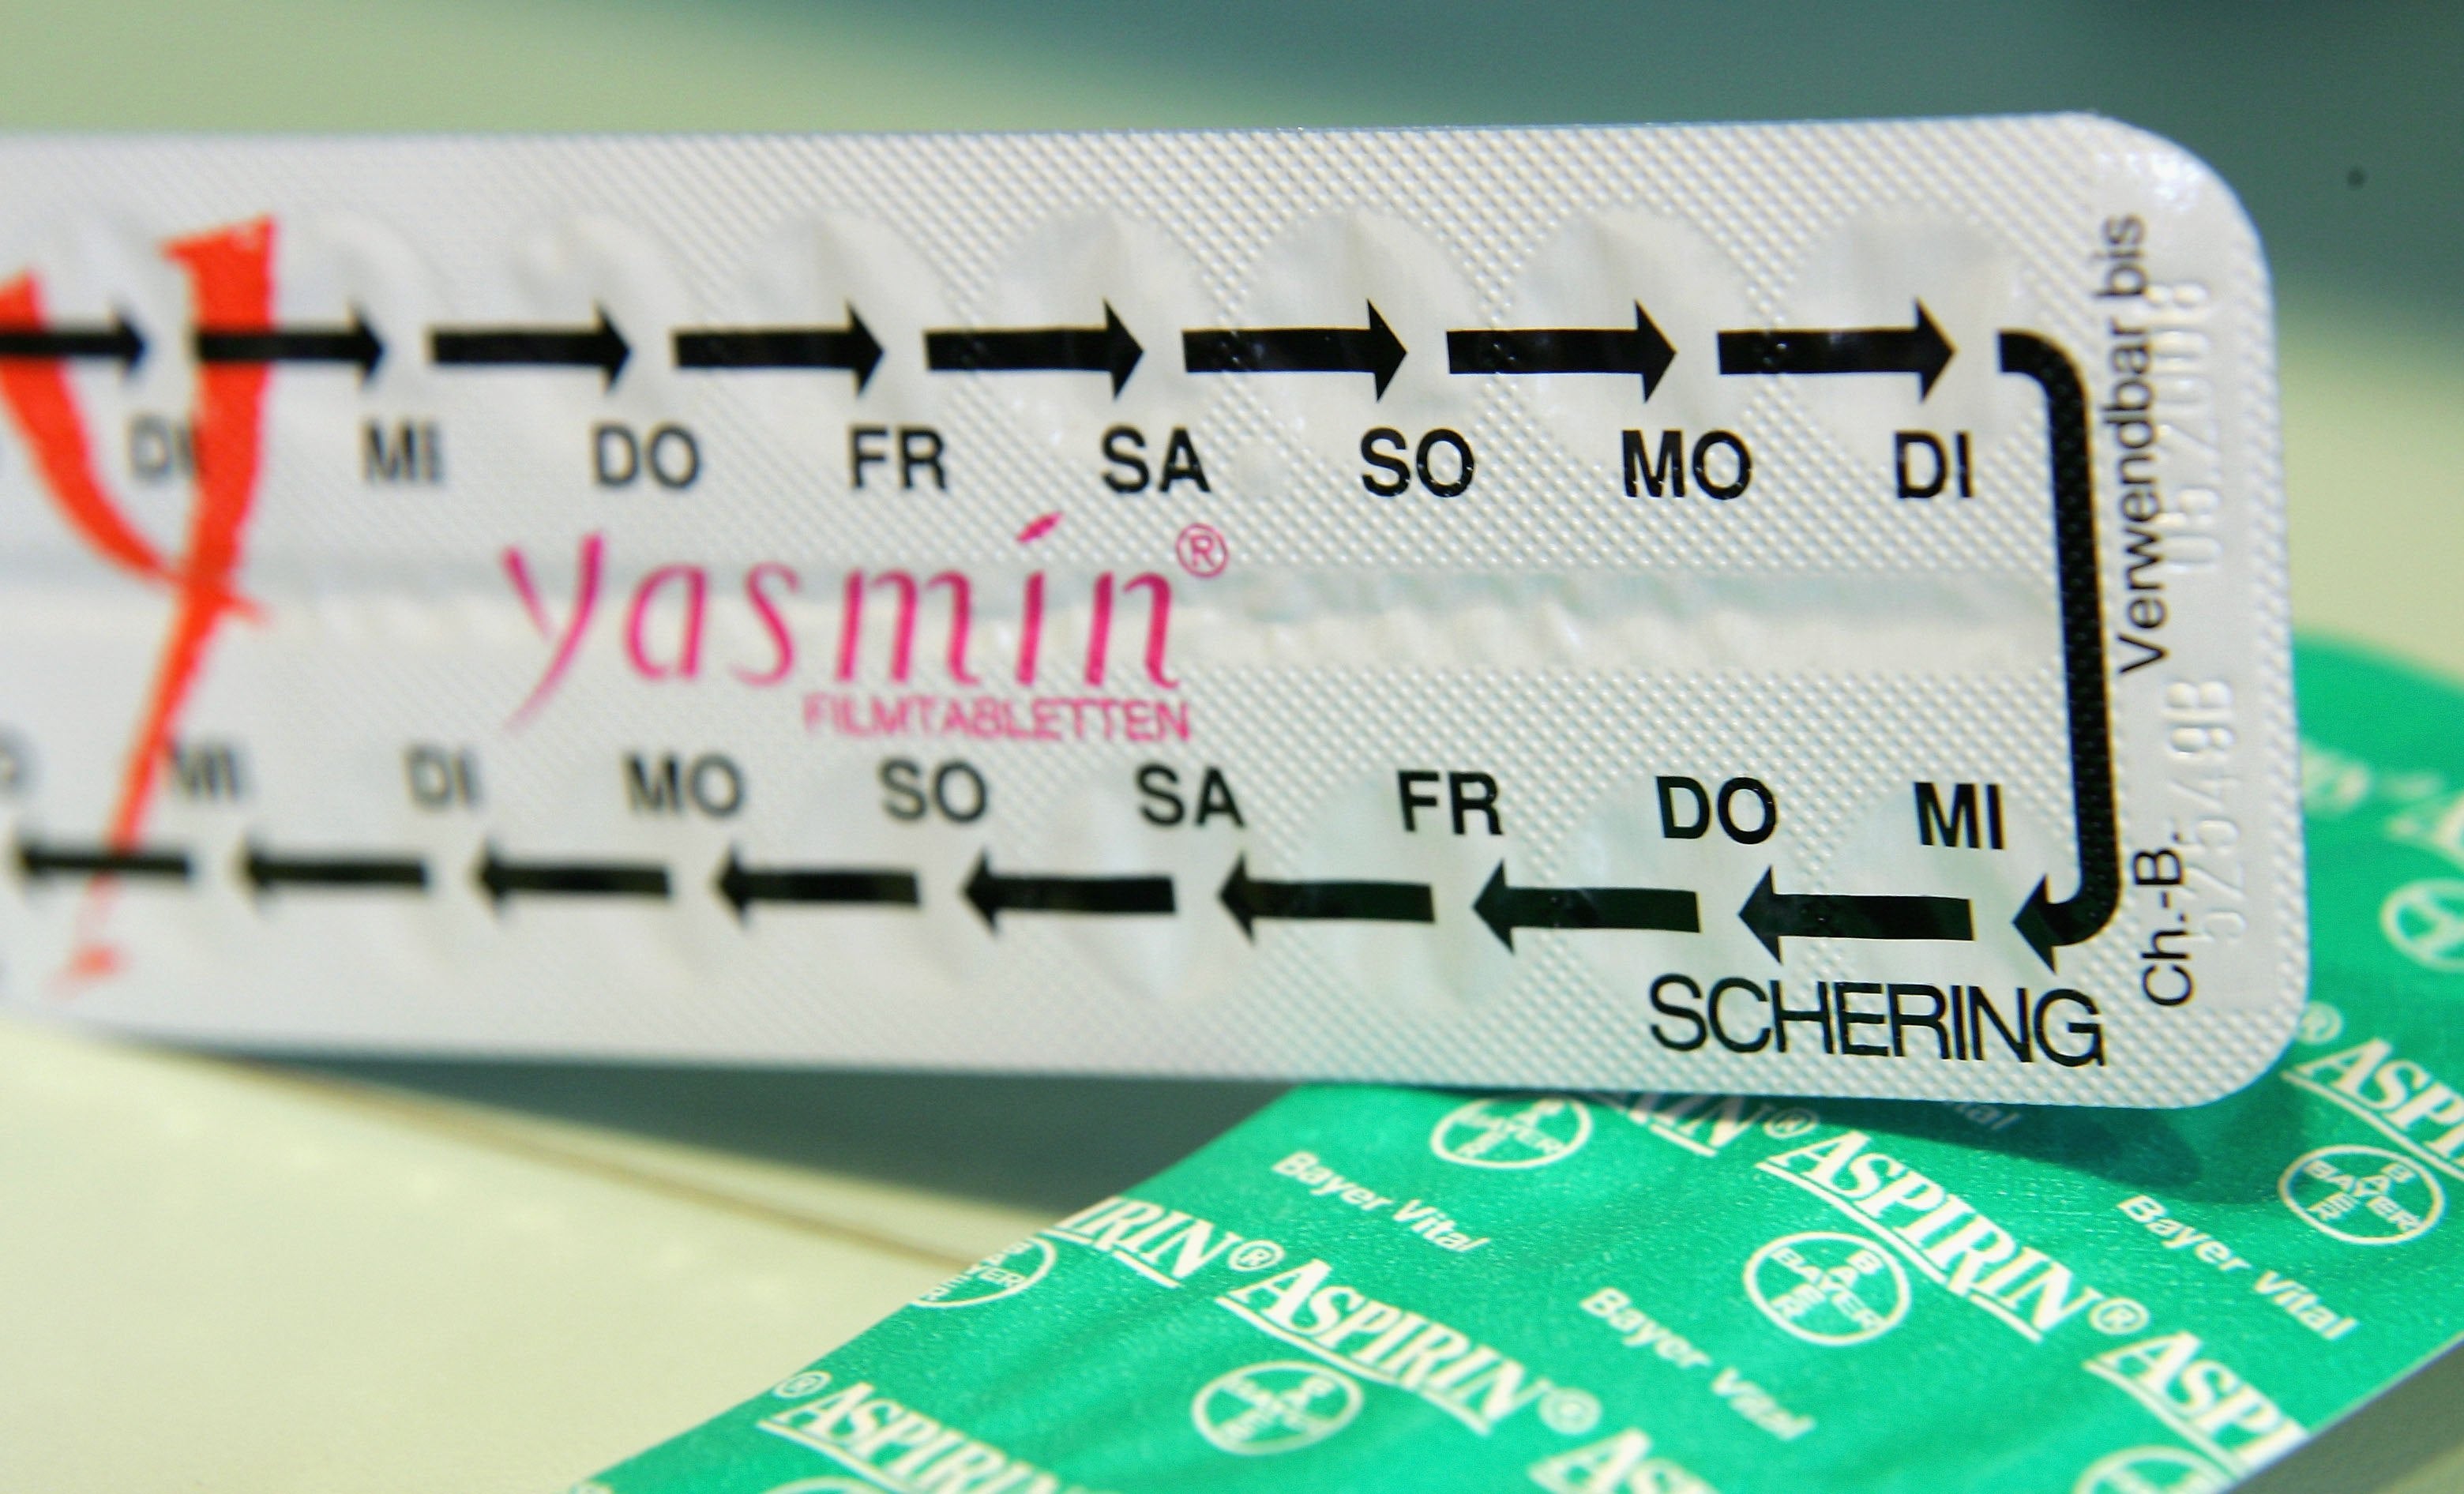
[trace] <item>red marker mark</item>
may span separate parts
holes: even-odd
[[[1017,542],[1023,544],[1032,543],[1044,538],[1055,529],[1062,520],[1064,513],[1056,511],[1045,515],[1029,522],[1017,536]]]
[[[0,397],[33,455],[45,486],[72,529],[105,560],[173,591],[173,618],[124,766],[107,837],[115,847],[128,848],[140,835],[178,720],[202,672],[209,644],[227,614],[253,612],[234,589],[262,458],[262,415],[270,370],[263,364],[218,363],[200,366],[193,416],[195,480],[185,548],[175,560],[165,560],[105,491],[93,467],[92,448],[65,371],[57,362],[0,362]],[[165,251],[187,274],[196,321],[248,332],[272,326],[272,220],[261,219],[168,244]],[[99,941],[110,884],[98,883],[81,915],[79,945],[63,976],[82,982],[118,969],[119,955]],[[40,324],[40,286],[28,275],[0,287],[0,323]]]

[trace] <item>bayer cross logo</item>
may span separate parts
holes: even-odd
[[[2317,1149],[2296,1159],[2280,1177],[2278,1192],[2285,1204],[2306,1222],[2336,1239],[2362,1245],[2394,1245],[2419,1238],[2434,1226],[2444,1211],[2443,1191],[2435,1178],[2417,1163],[2375,1147],[2348,1145]]]
[[[1888,1249],[1864,1237],[1834,1232],[1807,1232],[1775,1239],[1754,1252],[1744,1267],[1744,1282],[1751,1301],[1778,1327],[1802,1341],[1840,1348],[1874,1339],[1897,1326],[1906,1313],[1910,1293],[1905,1272]]]
[[[2205,1460],[2182,1449],[2163,1446],[2147,1446],[2123,1450],[2101,1459],[2084,1470],[2074,1486],[2074,1494],[2216,1494],[2232,1482],[2223,1472]]]
[[[1039,1238],[1028,1238],[986,1257],[957,1276],[923,1293],[912,1306],[928,1308],[955,1308],[985,1304],[1022,1292],[1042,1280],[1055,1263],[1052,1245]]]
[[[1357,1414],[1362,1404],[1362,1391],[1351,1377],[1309,1361],[1283,1360],[1252,1364],[1219,1376],[1198,1391],[1190,1411],[1198,1431],[1221,1451],[1243,1456],[1261,1456],[1291,1451],[1316,1443],[1343,1429]]]
[[[2387,899],[2381,910],[2381,930],[2398,951],[2423,966],[2443,973],[2464,973],[2464,881],[2453,879],[2422,879],[2399,889]]]
[[[1465,1104],[1440,1120],[1429,1140],[1432,1151],[1441,1158],[1463,1165],[1504,1170],[1535,1168],[1558,1161],[1579,1150],[1592,1134],[1592,1121],[1588,1108],[1569,1097],[1544,1096],[1484,1099]]]

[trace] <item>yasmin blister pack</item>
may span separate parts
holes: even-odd
[[[2288,1038],[2306,980],[2268,294],[2256,243],[2230,191],[2178,148],[2101,119],[2062,118],[1684,129],[641,139],[23,139],[0,144],[0,803],[18,877],[0,902],[0,991],[19,1008],[178,1038],[270,1045],[2184,1105],[2247,1083]]]

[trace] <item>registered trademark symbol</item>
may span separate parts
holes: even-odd
[[[781,1398],[795,1398],[810,1395],[827,1386],[832,1376],[826,1371],[808,1370],[791,1376],[773,1387],[772,1394]]]
[[[2339,1009],[2327,1003],[2313,1001],[2304,1007],[2297,1025],[2295,1040],[2307,1045],[2331,1042],[2343,1032],[2343,1021]]]
[[[1219,530],[1208,523],[1190,523],[1180,531],[1176,540],[1176,555],[1184,569],[1201,579],[1219,576],[1229,564],[1228,541]]]
[[[1551,1430],[1567,1436],[1577,1436],[1590,1432],[1598,1424],[1601,1407],[1595,1396],[1581,1389],[1570,1387],[1558,1387],[1548,1392],[1539,1404],[1539,1415],[1543,1422]]]
[[[1237,1246],[1229,1255],[1226,1262],[1233,1269],[1251,1274],[1282,1263],[1285,1253],[1279,1243],[1266,1240],[1253,1240]]]
[[[2090,1325],[2099,1331],[2111,1335],[2121,1335],[2136,1332],[2145,1328],[2149,1320],[2148,1308],[2134,1299],[2116,1297],[2098,1304],[2089,1312]]]
[[[1765,1120],[1764,1129],[1769,1135],[1777,1140],[1788,1140],[1809,1133],[1817,1123],[1817,1117],[1808,1110],[1793,1107],[1775,1112]]]

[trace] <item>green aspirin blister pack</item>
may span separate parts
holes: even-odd
[[[2199,1110],[2147,1111],[1655,1093],[1555,1096],[1332,1088],[1298,1089],[1172,1170],[990,1257],[773,1390],[582,1486],[598,1494],[1053,1494],[1057,1491],[1534,1490],[1572,1494],[1922,1491],[2210,1494],[2280,1456],[2464,1334],[2464,1234],[2451,1213],[2464,1157],[2464,692],[2324,648],[2303,657],[2317,980],[2289,1053],[2244,1092]]]

